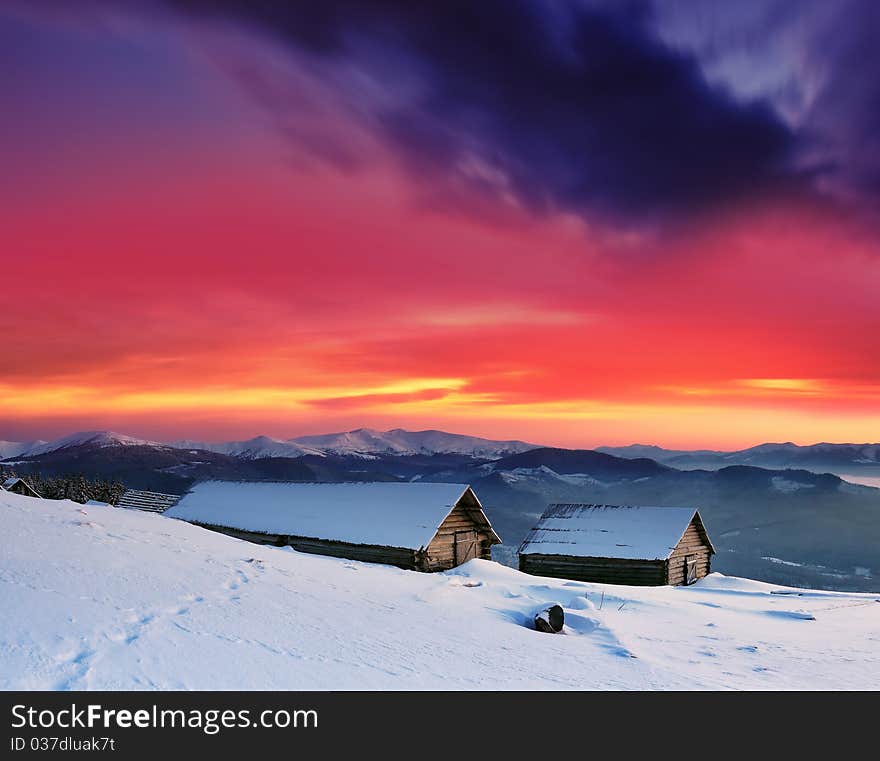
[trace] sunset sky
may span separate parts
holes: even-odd
[[[367,426],[426,428],[568,446],[640,442],[679,447],[737,448],[765,441],[879,441],[880,421],[880,2],[541,1],[456,2],[205,0],[0,0],[0,334],[0,439],[21,440],[101,427],[158,439],[282,437]]]

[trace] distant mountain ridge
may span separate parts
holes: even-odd
[[[715,469],[733,465],[747,465],[769,468],[800,468],[841,472],[851,468],[857,470],[867,467],[880,467],[880,444],[873,443],[853,444],[819,443],[811,445],[797,445],[791,442],[778,443],[765,443],[737,451],[693,450],[672,450],[652,445],[637,444],[619,447],[598,447],[597,451],[628,459],[648,457],[664,464],[681,469],[706,468]]]
[[[353,431],[321,435],[304,436],[291,440],[299,445],[312,447],[337,455],[396,455],[400,456],[440,454],[458,454],[487,459],[496,459],[538,448],[539,445],[516,440],[493,440],[435,430],[409,431],[400,428],[382,431],[366,428],[362,428]]]
[[[218,442],[187,440],[160,442],[105,430],[76,432],[50,441],[39,440],[30,442],[0,441],[0,460],[15,457],[33,457],[68,448],[83,446],[101,447],[138,446],[207,451],[244,459],[319,457],[330,455],[371,459],[380,456],[399,456],[455,454],[482,459],[496,460],[545,447],[520,440],[495,440],[435,430],[410,431],[399,428],[382,431],[365,427],[350,431],[279,439],[263,435],[246,440]],[[556,448],[557,452],[580,452],[591,451],[626,459],[650,459],[665,465],[681,469],[704,468],[715,469],[732,465],[749,465],[772,468],[825,468],[833,472],[842,468],[880,467],[880,443],[819,443],[805,446],[784,442],[762,444],[736,451],[670,449],[650,444],[635,444],[624,446],[601,446],[591,450]]]
[[[704,449],[698,450],[674,450],[661,447],[657,445],[637,443],[623,446],[599,446],[594,449],[611,455],[630,459],[646,457],[661,462],[680,455],[702,455],[717,456],[725,453],[715,450]]]
[[[28,443],[0,442],[0,460],[12,457],[34,457],[77,447],[139,446],[160,449],[174,449],[206,451],[243,459],[321,457],[328,455],[346,456],[372,459],[378,456],[403,456],[449,454],[457,454],[480,459],[496,459],[534,449],[539,445],[516,440],[500,441],[434,430],[408,431],[399,428],[386,431],[362,428],[352,431],[300,437],[284,440],[261,435],[244,441],[214,442],[183,440],[165,443],[142,439],[110,431],[91,431],[79,432],[47,442],[40,441]]]
[[[517,469],[547,468],[556,473],[565,475],[580,474],[588,474],[592,477],[601,479],[606,477],[614,479],[627,478],[633,479],[657,476],[672,469],[649,458],[622,458],[594,450],[550,448],[538,448],[500,459],[492,465],[492,471],[503,471]]]
[[[285,440],[262,436],[239,442],[214,443],[185,441],[172,443],[175,447],[195,448],[251,459],[267,457],[300,457],[308,455],[323,456],[330,455],[359,457],[370,459],[383,455],[410,456],[414,455],[459,454],[477,458],[495,459],[532,449],[539,446],[520,441],[499,441],[435,430],[409,431],[400,428],[382,431],[361,427],[353,431],[303,436]]]
[[[302,446],[291,440],[282,440],[262,435],[247,440],[224,442],[211,442],[184,440],[171,442],[171,446],[178,449],[210,451],[244,459],[255,459],[276,457],[289,458],[297,458],[309,455],[324,456],[324,452],[314,448]]]

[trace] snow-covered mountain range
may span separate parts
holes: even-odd
[[[352,456],[370,459],[380,456],[402,456],[448,454],[460,454],[477,458],[496,459],[539,447],[522,441],[498,441],[434,430],[408,431],[399,428],[386,431],[361,428],[353,431],[305,436],[284,440],[263,436],[243,441],[215,443],[210,442],[178,441],[170,445],[179,448],[199,449],[250,459],[273,457],[301,457],[307,455],[324,455]]]
[[[186,440],[182,440],[171,442],[171,446],[180,449],[208,451],[246,459],[256,459],[277,457],[296,458],[308,455],[324,456],[324,452],[318,449],[303,446],[292,440],[282,440],[262,435],[247,440],[223,442],[213,442]]]
[[[263,436],[241,441],[217,442],[182,440],[165,443],[141,439],[110,431],[93,431],[79,432],[47,442],[42,441],[26,443],[0,441],[0,459],[15,457],[33,457],[74,447],[146,446],[161,449],[169,448],[207,451],[244,459],[281,458],[299,458],[307,455],[322,456],[330,455],[349,456],[371,459],[380,456],[402,456],[448,454],[458,454],[481,459],[496,459],[534,449],[539,445],[516,440],[498,441],[434,430],[412,431],[397,429],[384,431],[363,428],[352,431],[299,437],[286,440]]]
[[[325,452],[340,455],[403,455],[460,454],[478,458],[495,459],[537,448],[539,445],[516,440],[492,440],[434,430],[410,432],[400,428],[384,431],[362,428],[353,431],[320,435],[304,436],[291,440],[298,445],[315,448]]]
[[[367,459],[398,456],[460,455],[479,459],[496,460],[536,449],[542,445],[516,440],[494,440],[436,430],[410,431],[398,428],[385,431],[366,428],[351,431],[280,439],[262,435],[247,440],[216,442],[185,440],[158,442],[104,430],[78,432],[50,441],[19,442],[0,440],[0,459],[38,456],[74,447],[144,446],[162,449],[201,450],[247,460],[329,455]],[[636,444],[616,447],[597,447],[596,451],[627,459],[646,458],[680,469],[716,469],[733,465],[746,465],[769,468],[803,468],[821,472],[854,472],[867,467],[880,468],[880,444],[846,444],[824,443],[802,446],[791,443],[766,443],[738,451],[694,450],[672,450],[653,445]]]

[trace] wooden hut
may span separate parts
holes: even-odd
[[[475,558],[489,559],[491,546],[500,542],[472,489],[468,485],[417,482],[399,483],[301,483],[208,481],[196,485],[165,515],[191,522],[248,541],[279,546],[290,546],[298,551],[392,565],[402,568],[428,572],[448,569]]]
[[[181,495],[168,494],[143,490],[127,489],[116,503],[116,507],[159,513],[164,513],[181,499]]]
[[[38,498],[42,496],[25,480],[19,477],[9,477],[3,482],[2,487],[5,491],[25,496],[34,497]]]
[[[548,507],[519,549],[519,569],[529,574],[595,582],[649,586],[690,584],[710,573],[711,556],[715,551],[698,511],[693,508],[593,505],[588,504],[555,504]]]

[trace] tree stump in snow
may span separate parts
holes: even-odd
[[[557,633],[562,630],[564,623],[564,612],[561,606],[557,604],[553,604],[537,613],[534,618],[534,622],[536,630],[547,633]]]

